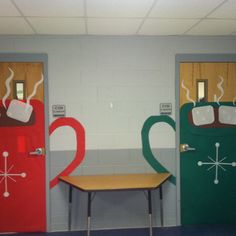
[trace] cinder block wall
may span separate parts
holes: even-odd
[[[141,129],[144,122],[150,115],[159,115],[159,104],[167,102],[173,104],[172,118],[175,119],[175,55],[181,53],[235,53],[236,37],[121,37],[69,36],[0,36],[0,52],[47,53],[49,58],[48,68],[49,88],[49,121],[53,122],[51,107],[55,104],[64,104],[66,108],[66,115],[78,119],[83,125],[86,131],[86,155],[84,161],[72,174],[82,174],[147,173],[154,172],[142,156],[141,143]],[[141,192],[128,192],[98,193],[92,203],[92,229],[111,228],[142,227],[148,227],[147,207],[146,196]],[[50,174],[52,178],[73,159],[75,151],[75,134],[71,128],[66,127],[56,130],[50,138]],[[151,146],[158,160],[162,163],[175,175],[177,161],[175,157],[175,135],[172,129],[164,124],[155,124],[150,133]],[[51,230],[66,230],[68,213],[67,205],[68,195],[68,187],[61,183],[50,191],[50,206]],[[177,187],[168,182],[164,186],[164,223],[167,226],[178,224],[177,200],[176,193]],[[72,229],[86,229],[86,194],[75,191],[74,196],[73,216]],[[154,210],[154,226],[160,226],[160,209],[157,189],[154,194],[153,200]]]

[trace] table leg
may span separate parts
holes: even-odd
[[[68,230],[71,231],[71,225],[72,211],[72,192],[73,188],[70,184],[69,189],[69,199],[68,214]]]
[[[163,227],[164,226],[163,217],[163,194],[162,187],[161,185],[159,189],[160,203],[160,214],[161,226]]]
[[[88,192],[88,199],[87,214],[87,236],[90,236],[90,232],[91,218],[91,192]]]
[[[148,190],[148,203],[149,217],[149,235],[152,236],[152,201],[151,194],[151,190]]]

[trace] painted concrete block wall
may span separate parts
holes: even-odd
[[[74,45],[70,43],[69,52],[59,50],[56,60],[51,59],[50,65],[55,64],[55,68],[64,68],[63,71],[59,70],[54,70],[50,83],[54,85],[54,94],[50,100],[50,104],[66,104],[67,115],[78,118],[86,128],[87,144],[87,149],[120,149],[141,148],[140,128],[147,117],[154,114],[158,114],[159,110],[159,103],[165,101],[174,103],[174,92],[173,78],[163,78],[161,72],[163,69],[161,58],[163,49],[159,47],[154,48],[153,45],[143,45],[130,39],[128,41],[120,40],[100,40],[99,41],[88,39],[89,42],[83,40],[79,42],[73,41]],[[74,150],[74,139],[73,135],[68,135],[69,131],[66,127],[57,134],[52,137],[51,150]],[[160,130],[168,137],[169,137],[168,130]],[[66,136],[67,142],[62,144],[61,142]],[[168,147],[174,147],[173,141]],[[68,52],[68,58],[64,54]]]
[[[167,79],[162,77],[161,73],[164,68],[161,59],[163,48],[159,47],[154,48],[152,44],[143,46],[140,42],[132,39],[125,40],[102,40],[96,41],[92,40],[88,46],[87,41],[81,41],[79,50],[75,44],[74,50],[78,53],[70,53],[70,61],[78,61],[72,65],[68,61],[60,60],[60,66],[65,68],[67,72],[55,71],[55,85],[60,80],[56,91],[63,94],[62,99],[57,96],[55,103],[67,104],[67,116],[75,117],[85,125],[86,133],[86,158],[83,164],[75,173],[80,174],[146,173],[153,171],[144,160],[141,149],[141,129],[144,122],[148,117],[159,113],[159,102],[174,102],[174,83]],[[148,226],[148,217],[142,212],[147,212],[147,205],[142,193],[130,193],[125,199],[123,193],[116,193],[114,197],[109,194],[103,194],[101,206],[105,215],[104,217],[98,216],[101,208],[96,208],[97,204],[95,199],[94,201],[92,228],[141,227]],[[169,153],[175,146],[174,133],[168,126],[156,125],[150,134],[153,148],[165,148]],[[57,151],[74,150],[75,145],[73,131],[63,127],[59,132],[51,137],[51,150],[56,152],[58,157]],[[168,226],[176,224],[175,188],[169,184],[171,200],[169,206],[165,211],[169,211],[165,221]],[[52,214],[52,229],[57,230],[59,225],[64,230],[67,214],[67,210],[63,215],[56,212]],[[81,212],[75,220],[74,229],[85,228],[86,224],[85,220],[86,210],[82,210],[78,205],[77,211]],[[123,200],[123,205],[119,204],[120,208],[113,208],[109,200],[114,198]],[[175,154],[170,155],[169,167],[175,171]],[[137,208],[137,212],[128,204],[130,197]],[[160,221],[155,220],[153,225],[159,225]],[[79,204],[86,206],[86,199]],[[58,207],[53,209],[57,209],[62,204],[58,202]],[[57,219],[58,215],[62,220]],[[53,152],[50,157],[53,158]],[[155,199],[158,199],[156,194]]]
[[[175,54],[180,53],[235,53],[236,37],[129,37],[57,36],[1,36],[0,41],[0,52],[47,53],[49,60],[48,68],[49,86],[49,121],[53,122],[51,107],[55,104],[66,104],[66,115],[76,118],[84,125],[86,132],[86,154],[84,162],[72,173],[84,175],[89,174],[148,173],[155,172],[147,163],[142,155],[141,129],[144,122],[150,115],[159,115],[159,104],[166,102],[172,103],[173,107],[172,119],[175,119]],[[93,203],[92,229],[109,228],[142,227],[148,226],[146,198],[143,192],[127,192],[117,193],[104,193],[98,194]],[[56,130],[50,138],[50,174],[52,178],[73,159],[75,148],[75,135],[73,129],[65,127]],[[175,135],[171,128],[164,124],[155,124],[150,133],[151,146],[158,160],[176,176],[176,152]],[[63,184],[59,184],[50,191],[51,230],[66,230],[68,213],[67,208],[68,188]],[[178,224],[176,187],[168,182],[164,186],[164,223],[169,226]],[[77,199],[73,208],[73,229],[84,229],[86,225],[86,195],[75,191],[74,196]],[[153,199],[154,209],[154,225],[160,225],[158,191],[156,191]]]

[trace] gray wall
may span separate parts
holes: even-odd
[[[172,118],[175,119],[175,55],[182,53],[215,54],[236,52],[236,37],[106,37],[84,36],[0,36],[0,52],[25,53],[47,53],[49,61],[48,67],[49,87],[49,108],[54,104],[62,104],[66,105],[67,116],[75,117],[82,123],[86,131],[86,156],[84,161],[72,174],[141,173],[149,173],[153,171],[143,158],[141,147],[141,129],[144,122],[150,115],[159,115],[159,104],[165,102],[171,102],[173,106]],[[147,209],[145,194],[137,192],[123,192],[119,193],[98,193],[93,202],[92,228],[143,227],[148,225]],[[69,128],[59,128],[50,138],[50,173],[52,177],[61,170],[72,160],[75,148],[75,138],[73,130]],[[150,135],[151,144],[158,160],[163,163],[175,176],[178,161],[175,156],[175,136],[171,128],[164,124],[157,124],[152,129]],[[66,230],[67,224],[67,189],[64,184],[60,184],[50,191],[51,230]],[[177,199],[177,187],[168,182],[164,186],[164,223],[169,226],[178,224]],[[73,209],[73,229],[85,229],[85,218],[86,196],[78,192],[74,193],[76,200]],[[160,225],[159,215],[160,215],[158,196],[157,190],[153,199],[154,209],[154,225]],[[54,120],[50,109],[49,114],[50,124]]]

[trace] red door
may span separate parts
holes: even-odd
[[[46,201],[45,178],[45,146],[44,101],[44,90],[43,63],[8,63],[4,62],[0,64],[0,232],[19,232],[46,231]]]

